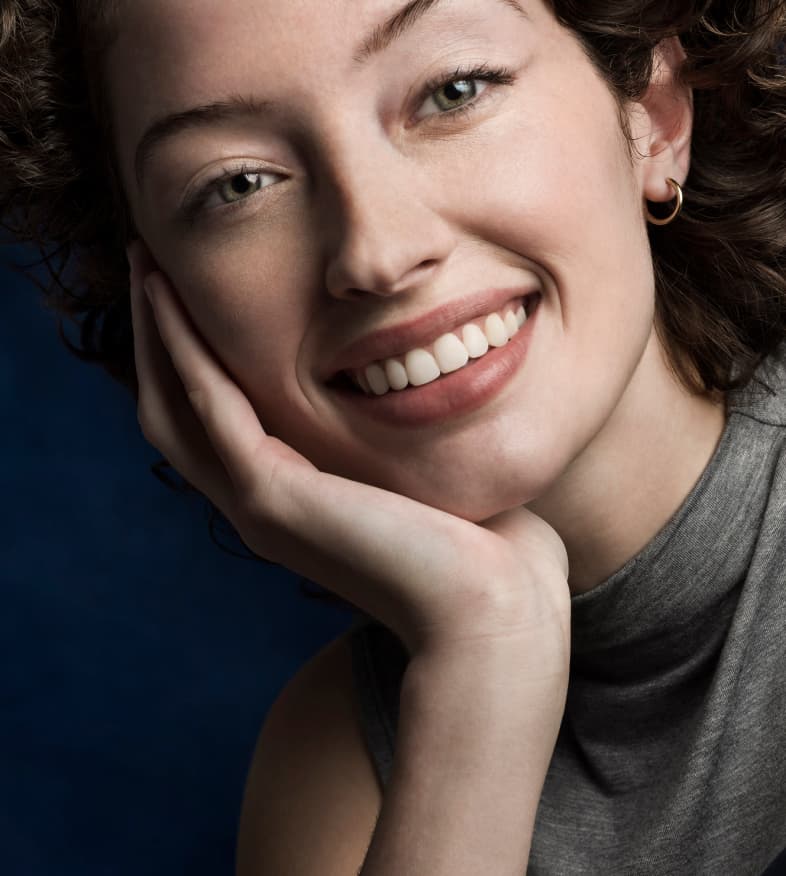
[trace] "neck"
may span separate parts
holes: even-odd
[[[725,427],[725,400],[692,395],[671,372],[654,331],[633,378],[611,419],[548,492],[527,506],[556,529],[565,543],[570,563],[569,586],[572,596],[586,592],[599,585],[645,547],[684,502],[715,452]]]

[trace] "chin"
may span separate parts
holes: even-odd
[[[543,470],[544,466],[521,464],[513,467],[495,466],[495,472],[491,474],[481,466],[465,472],[458,476],[449,472],[445,466],[425,471],[420,467],[407,468],[374,466],[362,471],[355,462],[338,468],[334,465],[330,469],[333,474],[352,479],[402,495],[471,522],[481,522],[512,508],[527,504],[542,495],[557,476]]]
[[[455,516],[474,523],[480,523],[507,510],[525,505],[537,497],[528,491],[513,492],[508,490],[504,496],[499,493],[492,495],[479,495],[480,491],[476,493],[448,494],[438,491],[429,492],[425,489],[420,495],[406,494],[412,498]]]

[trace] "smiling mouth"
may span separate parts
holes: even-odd
[[[435,339],[433,343],[416,348],[403,354],[372,362],[362,368],[340,371],[326,384],[332,388],[379,398],[391,392],[409,392],[461,369],[471,368],[489,352],[506,344],[516,335],[537,307],[541,299],[540,293],[535,293],[511,302],[502,308],[472,320]]]

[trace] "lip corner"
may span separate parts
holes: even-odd
[[[380,396],[370,395],[354,387],[336,386],[332,389],[337,403],[373,421],[397,428],[421,428],[469,415],[496,397],[522,365],[526,357],[539,308],[535,307],[532,318],[522,325],[522,329],[505,345],[495,348],[472,364],[447,374],[427,384],[400,392],[388,392]]]

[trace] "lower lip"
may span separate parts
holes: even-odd
[[[539,299],[526,321],[515,335],[502,347],[493,348],[483,356],[461,368],[420,387],[408,387],[401,391],[391,390],[381,396],[367,396],[363,393],[346,387],[330,387],[343,403],[371,418],[391,425],[407,427],[427,426],[470,413],[490,402],[508,383],[524,362],[541,304]]]

